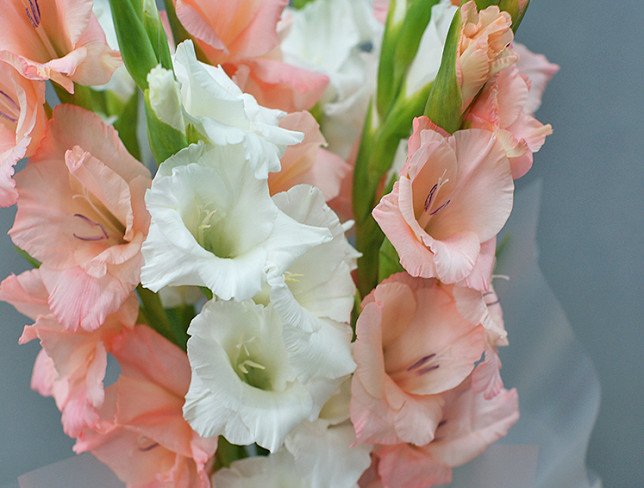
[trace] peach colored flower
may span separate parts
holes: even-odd
[[[456,387],[468,377],[474,368],[475,362],[481,358],[485,345],[485,331],[480,322],[466,319],[464,315],[473,316],[477,303],[464,303],[457,305],[453,287],[441,284],[434,280],[415,279],[404,273],[399,273],[381,283],[363,302],[364,307],[357,323],[354,356],[358,366],[353,378],[350,411],[358,442],[396,444],[403,442],[424,445],[432,441],[442,415],[444,400],[441,394]]]
[[[70,330],[84,329],[89,331],[98,328],[109,314],[117,311],[139,282],[142,260],[140,249],[148,231],[149,217],[145,207],[144,195],[151,182],[149,171],[128,153],[112,127],[105,124],[94,114],[74,106],[60,105],[55,110],[40,148],[16,179],[16,188],[20,196],[15,223],[10,233],[14,243],[42,262],[41,277],[49,294],[49,305],[56,318]]]
[[[14,165],[22,158],[31,156],[42,138],[46,121],[46,114],[44,109],[45,95],[45,82],[27,80],[9,65],[0,61],[0,206],[8,206],[14,204],[18,197],[12,177],[14,173]]]
[[[194,38],[199,47],[212,65],[220,64],[244,91],[253,95],[261,105],[291,112],[311,108],[321,97],[328,83],[328,78],[324,75],[283,63],[280,51],[277,24],[288,0],[174,0],[177,16],[186,29]]]
[[[382,199],[373,212],[373,216],[398,252],[401,264],[409,274],[426,278],[435,277],[446,283],[458,283],[471,275],[480,257],[482,244],[494,238],[506,221],[512,208],[514,187],[508,159],[493,133],[478,129],[461,130],[450,136],[438,132],[433,124],[425,116],[414,120],[414,132],[409,141],[408,157],[393,191]]]
[[[458,47],[457,76],[461,90],[463,111],[467,108],[480,90],[488,80],[498,72],[516,62],[517,56],[509,47],[513,40],[512,23],[511,16],[506,12],[501,11],[497,6],[491,6],[479,12],[474,1],[470,1],[461,7],[461,14],[462,28]]]
[[[102,423],[98,428],[84,430],[73,449],[78,453],[89,451],[113,470],[122,481],[132,488],[206,488],[211,486],[208,476],[218,439],[202,439],[194,432],[182,417],[182,407],[190,380],[190,368],[186,354],[147,326],[138,326],[133,329],[125,331],[113,341],[111,351],[118,361],[121,369],[120,379],[106,390],[106,400],[100,412]]]
[[[11,275],[0,284],[0,300],[9,302],[18,310],[36,322],[32,325],[26,326],[20,340],[21,345],[38,338],[43,348],[37,358],[32,379],[32,388],[45,396],[53,396],[62,415],[62,422],[65,433],[71,436],[77,436],[84,427],[95,425],[99,420],[97,410],[103,402],[104,396],[103,383],[107,362],[107,343],[125,327],[134,325],[138,312],[138,302],[132,294],[120,310],[107,318],[100,328],[92,332],[81,331],[76,333],[69,332],[57,321],[51,312],[47,303],[48,293],[41,279],[41,271],[36,269],[17,276]]]
[[[533,164],[533,153],[537,152],[545,142],[545,138],[553,132],[550,124],[544,125],[531,115],[528,107],[530,88],[529,81],[521,75],[516,66],[511,66],[498,74],[486,84],[474,103],[470,107],[465,117],[466,121],[470,127],[484,129],[494,132],[505,151],[511,164],[513,178],[517,179],[527,173]]]
[[[545,56],[541,54],[535,54],[522,44],[514,43],[514,50],[518,56],[517,67],[520,73],[528,80],[530,88],[527,101],[524,108],[527,114],[532,114],[537,111],[541,104],[541,99],[547,85],[552,78],[559,70],[559,66],[549,62]]]
[[[270,173],[268,179],[269,187],[271,195],[287,190],[298,184],[308,184],[319,187],[327,202],[339,195],[341,183],[352,169],[342,158],[331,152],[322,148],[326,145],[326,141],[320,130],[319,126],[311,114],[307,112],[297,112],[289,114],[280,121],[280,127],[290,130],[304,132],[304,140],[299,144],[288,147],[281,159],[281,170],[276,173]]]
[[[0,59],[12,64],[25,77],[35,80],[46,80],[51,79],[73,94],[73,82],[83,85],[101,85],[107,83],[115,70],[121,63],[120,54],[110,49],[99,23],[92,10],[93,0],[5,0],[0,18]]]
[[[471,388],[467,380],[463,385],[445,394],[444,413],[436,433],[435,440],[424,446],[419,447],[409,444],[402,444],[387,446],[377,446],[372,455],[372,465],[360,481],[360,486],[364,488],[393,488],[403,486],[407,488],[428,488],[452,482],[452,468],[463,465],[483,453],[490,445],[506,435],[511,426],[519,419],[517,390],[504,390],[492,399],[487,399]]]

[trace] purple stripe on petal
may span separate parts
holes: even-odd
[[[429,366],[424,368],[417,371],[417,375],[421,376],[427,373],[437,369],[439,368],[439,365],[437,364],[435,365]]]
[[[4,91],[0,90],[0,96],[1,96],[7,100],[11,105],[17,109],[19,109],[20,108],[16,101]]]
[[[96,227],[100,230],[101,234],[100,236],[94,236],[86,237],[80,236],[74,233],[73,236],[78,239],[84,241],[97,241],[104,240],[109,238],[109,236],[105,229],[103,225],[90,219],[84,215],[80,214],[74,214],[74,218],[75,217],[79,218],[89,225]]]
[[[407,371],[412,371],[410,370],[416,369],[424,365],[429,361],[437,355],[435,354],[431,354],[423,357],[407,368]]]

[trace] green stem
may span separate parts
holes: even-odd
[[[172,342],[184,350],[187,350],[187,344],[188,336],[185,330],[172,324],[168,317],[160,299],[159,295],[139,285],[137,288],[137,292],[140,298],[141,304],[141,310],[145,318],[148,325]]]
[[[217,449],[215,459],[215,470],[229,467],[234,461],[248,457],[244,447],[232,444],[226,440],[223,436],[219,436]]]

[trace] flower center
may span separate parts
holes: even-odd
[[[428,373],[437,369],[441,366],[435,360],[437,354],[433,353],[422,357],[404,369],[389,373],[390,378],[396,382],[410,377],[411,376],[423,376]]]
[[[80,193],[73,195],[72,199],[79,203],[80,210],[72,215],[78,222],[83,224],[82,229],[73,232],[73,236],[78,240],[93,242],[107,240],[111,237],[115,238],[117,242],[122,242],[126,229],[124,225],[99,201],[83,187]]]
[[[451,200],[447,200],[443,203],[437,206],[439,193],[442,187],[449,182],[449,178],[445,178],[445,170],[436,183],[431,188],[425,200],[422,213],[418,219],[418,222],[421,227],[425,228],[433,216],[434,216],[443,210],[450,204]]]
[[[231,233],[224,228],[226,214],[222,210],[215,208],[208,204],[198,204],[196,210],[196,218],[193,223],[189,228],[195,239],[204,249],[221,258],[228,259],[236,257],[236,249],[234,237]]]
[[[253,344],[257,341],[257,337],[252,337],[248,339],[243,339],[235,346],[237,353],[233,366],[239,378],[247,384],[258,389],[267,391],[272,389],[272,383],[270,375],[265,365],[262,364],[252,349]]]

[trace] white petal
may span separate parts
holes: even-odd
[[[286,448],[292,455],[295,461],[295,468],[302,478],[307,480],[305,486],[313,488],[352,487],[357,486],[358,480],[371,463],[370,454],[371,446],[363,445],[351,447],[355,440],[353,426],[348,422],[344,424],[328,428],[321,422],[305,423],[288,436],[285,444]]]
[[[213,67],[197,61],[192,41],[186,41],[179,45],[174,58],[175,70],[180,86],[181,99],[185,112],[186,119],[192,124],[216,146],[243,144],[245,159],[251,163],[256,179],[266,179],[269,172],[279,171],[281,167],[279,160],[288,145],[297,144],[303,140],[303,133],[287,130],[279,127],[279,121],[285,113],[260,106],[251,95],[243,93],[228,76],[220,66]]]
[[[200,314],[194,319],[189,328],[188,355],[193,373],[193,377],[184,408],[184,416],[195,430],[202,436],[224,435],[230,442],[242,445],[254,443],[273,451],[278,449],[289,432],[306,419],[317,416],[322,405],[336,388],[328,382],[306,382],[298,380],[282,337],[282,322],[271,309],[249,302],[210,302],[206,304]]]
[[[276,267],[269,269],[267,280],[270,286],[271,302],[286,321],[309,332],[318,329],[317,318],[329,318],[341,322],[349,322],[354,302],[355,287],[351,275],[359,255],[350,245],[344,235],[344,230],[337,217],[325,203],[322,193],[316,188],[305,185],[299,185],[286,192],[277,194],[273,198],[278,207],[288,215],[300,223],[320,227],[326,227],[333,236],[332,240],[312,248],[307,252],[289,265],[285,272]]]
[[[181,103],[179,97],[178,86],[176,82],[172,71],[164,69],[159,65],[150,71],[147,77],[149,88],[149,101],[158,119],[182,133],[185,131],[185,126],[182,113]]]

